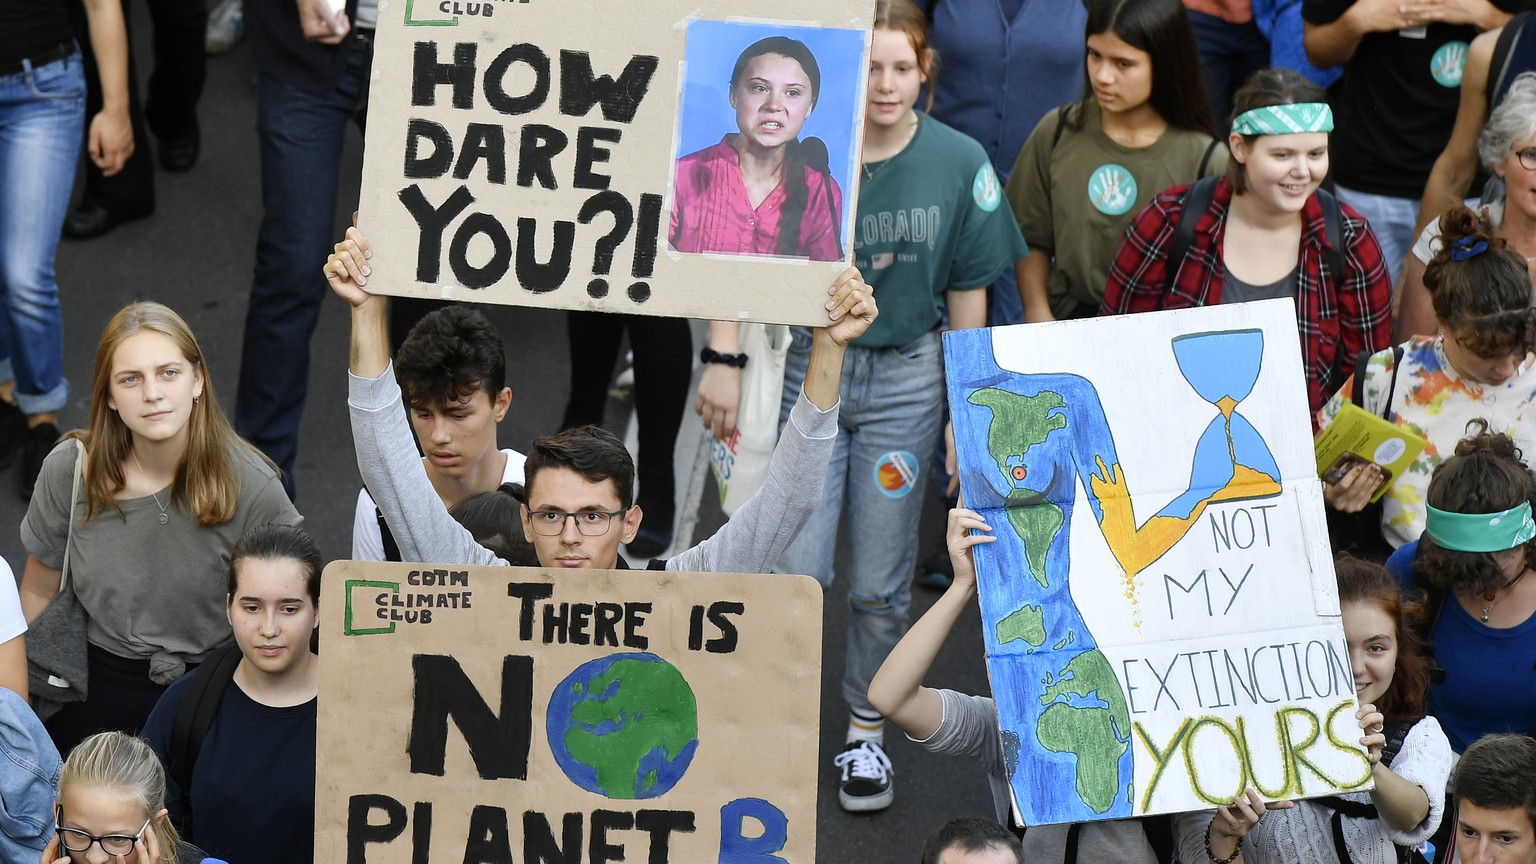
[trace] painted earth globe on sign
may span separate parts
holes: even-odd
[[[698,745],[697,703],[690,685],[673,665],[650,653],[623,653],[593,660],[579,666],[554,689],[546,716],[547,737],[557,763],[570,781],[589,791],[613,799],[646,799],[666,794],[684,776]]]

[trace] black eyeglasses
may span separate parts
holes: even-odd
[[[1536,171],[1536,148],[1526,148],[1516,152],[1516,154],[1522,167],[1528,170]]]
[[[99,844],[108,856],[121,857],[132,853],[136,844],[149,826],[152,816],[135,835],[112,834],[97,836],[81,830],[56,826],[56,832],[64,849],[73,852],[87,852],[93,844]],[[56,813],[56,821],[62,821],[62,812],[60,808]]]
[[[551,509],[532,510],[529,514],[530,522],[535,533],[544,536],[556,536],[562,533],[567,519],[574,519],[579,532],[585,536],[602,536],[609,531],[614,518],[623,515],[629,507],[614,511],[604,511],[588,510],[577,512],[569,512]]]

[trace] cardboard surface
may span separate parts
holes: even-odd
[[[359,222],[374,248],[368,289],[378,293],[505,304],[795,324],[825,324],[826,289],[849,261],[872,7],[862,0],[777,0],[772,4],[675,2],[618,3],[581,0],[381,0],[376,37]],[[767,116],[746,108],[748,93],[730,86],[738,55],[764,36],[786,36],[807,47],[817,67],[818,93],[800,129],[791,117],[769,135],[825,145],[799,224],[828,226],[818,239],[781,256],[673,249],[675,162]],[[727,209],[746,228],[705,230],[720,236],[781,218],[776,198],[750,203],[743,184],[738,202]],[[703,208],[697,193],[683,207]]]
[[[987,659],[1017,805],[1029,824],[1083,821],[1214,807],[1251,785],[1271,800],[1369,787],[1369,765],[1360,747],[1353,680],[1342,628],[1313,452],[1293,305],[1286,300],[945,334],[945,350],[964,501],[988,521],[999,541],[975,547]]]
[[[645,571],[554,572],[532,568],[485,568],[340,561],[324,571],[316,819],[316,862],[529,861],[757,861],[760,854],[808,864],[814,861],[822,591],[810,577]]]

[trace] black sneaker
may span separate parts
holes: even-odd
[[[890,806],[894,798],[893,776],[894,772],[890,761],[880,744],[870,741],[848,742],[844,750],[834,758],[834,765],[841,769],[839,800],[843,810],[853,812],[869,812],[882,810]]]
[[[7,468],[13,463],[18,448],[26,431],[26,417],[15,404],[0,399],[0,470]]]
[[[20,492],[23,499],[29,500],[32,494],[36,479],[40,472],[44,461],[57,442],[60,436],[57,426],[51,423],[43,423],[27,429],[23,440],[20,482]]]

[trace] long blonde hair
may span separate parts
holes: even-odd
[[[160,761],[146,741],[117,731],[108,731],[87,737],[72,750],[63,765],[59,782],[59,799],[61,803],[70,788],[77,786],[106,787],[118,791],[143,810],[147,819],[153,817],[165,807],[166,777]],[[140,864],[179,864],[177,853],[179,835],[169,818],[161,818],[151,823],[160,847],[159,861]]]
[[[87,450],[86,521],[109,507],[122,517],[123,512],[115,497],[127,484],[122,462],[130,457],[133,444],[132,433],[109,403],[112,368],[115,352],[126,339],[143,332],[157,333],[169,339],[203,379],[202,396],[194,401],[187,424],[187,441],[173,482],[170,505],[188,510],[202,527],[226,523],[234,517],[240,495],[240,475],[231,458],[231,450],[242,448],[256,454],[276,470],[274,465],[235,433],[219,407],[204,356],[188,325],[176,312],[157,302],[138,302],[122,308],[107,324],[97,348],[88,428],[71,431],[66,437],[78,438]]]

